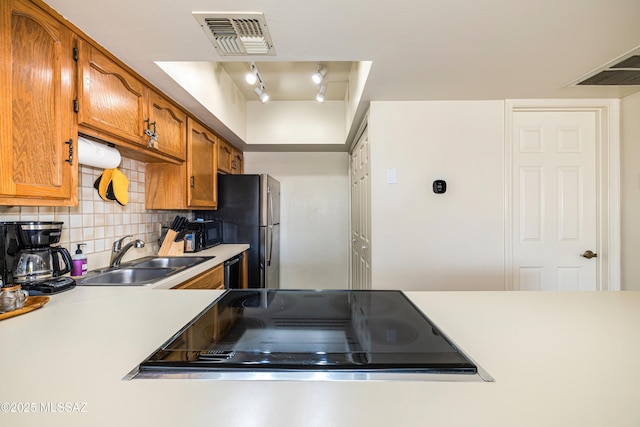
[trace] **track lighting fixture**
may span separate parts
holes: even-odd
[[[317,72],[312,75],[312,81],[316,84],[320,84],[324,78],[325,75],[327,74],[328,70],[326,67],[319,64]]]
[[[269,95],[265,92],[266,90],[266,86],[260,73],[255,63],[251,62],[249,66],[250,70],[245,76],[245,79],[248,84],[253,85],[257,83],[260,85],[253,90],[259,98],[262,103],[266,103],[269,99]]]
[[[264,85],[262,85],[258,88],[255,88],[254,90],[257,95],[262,103],[266,103],[269,99],[269,95],[265,92],[266,89]]]
[[[324,84],[319,87],[319,91],[316,95],[316,100],[319,102],[324,102],[325,98],[326,88],[326,84],[325,86]]]
[[[245,79],[248,84],[253,85],[257,82],[260,81],[262,84],[262,79],[255,63],[251,62],[249,66],[250,68],[249,72],[245,75]]]

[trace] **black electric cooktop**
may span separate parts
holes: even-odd
[[[144,361],[128,377],[153,378],[157,377],[242,379],[466,379],[474,378],[490,381],[491,377],[483,371],[457,347],[400,291],[323,290],[319,291],[295,290],[235,290],[228,290]]]

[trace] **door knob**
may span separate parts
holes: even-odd
[[[597,257],[597,253],[592,252],[591,250],[586,250],[581,256],[586,258],[589,259],[596,257]]]

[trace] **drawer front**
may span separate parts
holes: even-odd
[[[172,288],[173,289],[224,289],[224,266],[221,264],[208,271],[197,276]]]

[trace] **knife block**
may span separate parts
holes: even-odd
[[[168,230],[157,255],[162,256],[178,256],[183,255],[184,251],[184,241],[180,239],[179,243],[174,241],[178,233],[174,230]]]

